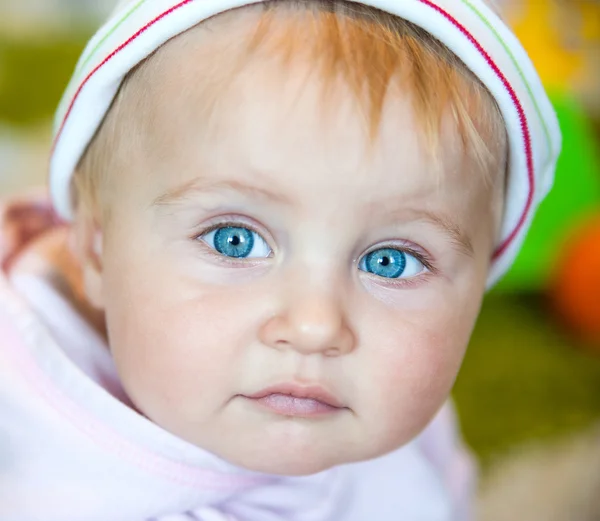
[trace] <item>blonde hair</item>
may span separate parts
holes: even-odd
[[[287,65],[300,55],[309,59],[322,78],[325,92],[332,92],[332,85],[341,79],[347,84],[366,117],[366,121],[371,139],[376,138],[386,100],[394,87],[411,96],[416,121],[421,125],[422,135],[428,149],[434,158],[438,150],[442,119],[449,114],[455,125],[465,151],[486,175],[500,175],[506,159],[506,134],[504,122],[496,102],[481,82],[451,51],[434,37],[414,24],[395,16],[361,4],[339,0],[272,0],[241,8],[259,10],[258,21],[245,46],[237,42],[236,49],[243,48],[241,60],[230,72],[234,76],[243,63],[260,51],[281,59],[283,65]],[[160,61],[161,48],[133,70],[125,80],[107,116],[81,160],[74,177],[73,194],[75,207],[84,206],[95,213],[102,210],[98,195],[105,183],[108,171],[107,164],[121,138],[130,139],[136,133],[122,131],[125,101],[140,104],[141,93],[136,91],[135,78],[148,73],[151,64]],[[207,21],[187,32],[193,31],[212,21]],[[183,41],[185,33],[173,39]]]

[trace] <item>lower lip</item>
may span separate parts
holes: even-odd
[[[334,414],[341,411],[342,408],[335,407],[315,399],[305,398],[299,398],[284,394],[274,393],[261,398],[249,398],[253,401],[256,402],[265,408],[279,415],[293,417],[303,417],[307,418],[314,417],[320,417]]]

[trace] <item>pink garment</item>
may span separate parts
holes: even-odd
[[[313,476],[296,478],[257,474],[234,466],[197,447],[180,440],[134,411],[121,387],[106,344],[59,293],[41,277],[25,274],[9,277],[0,270],[0,520],[5,521],[461,521],[468,519],[474,472],[470,458],[460,444],[451,407],[447,405],[419,438],[393,453],[371,461],[341,466]],[[0,252],[11,256],[19,243],[9,246],[0,232]]]

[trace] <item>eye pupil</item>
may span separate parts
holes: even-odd
[[[223,255],[235,258],[244,258],[249,256],[253,249],[254,245],[254,235],[252,231],[246,228],[227,226],[216,230],[214,237],[214,244],[217,251]]]
[[[365,263],[366,271],[385,278],[399,278],[405,271],[407,263],[406,254],[399,250],[391,248],[383,248],[385,249],[376,250],[366,256]]]

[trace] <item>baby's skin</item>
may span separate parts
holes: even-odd
[[[86,305],[98,312],[124,387],[137,409],[157,424],[185,440],[249,470],[278,474],[305,475],[349,462],[378,457],[407,443],[426,426],[449,396],[480,308],[500,220],[503,179],[490,180],[467,154],[450,117],[443,118],[437,159],[427,149],[408,94],[398,91],[386,99],[379,131],[373,139],[348,87],[340,83],[325,110],[320,76],[300,60],[284,66],[273,60],[255,60],[243,67],[208,110],[203,83],[206,55],[219,56],[224,42],[237,40],[256,21],[243,12],[218,29],[220,36],[197,29],[182,46],[167,43],[150,81],[141,85],[145,102],[143,116],[132,102],[129,115],[134,126],[114,153],[112,180],[108,181],[109,208],[102,219],[79,217],[70,231]]]

